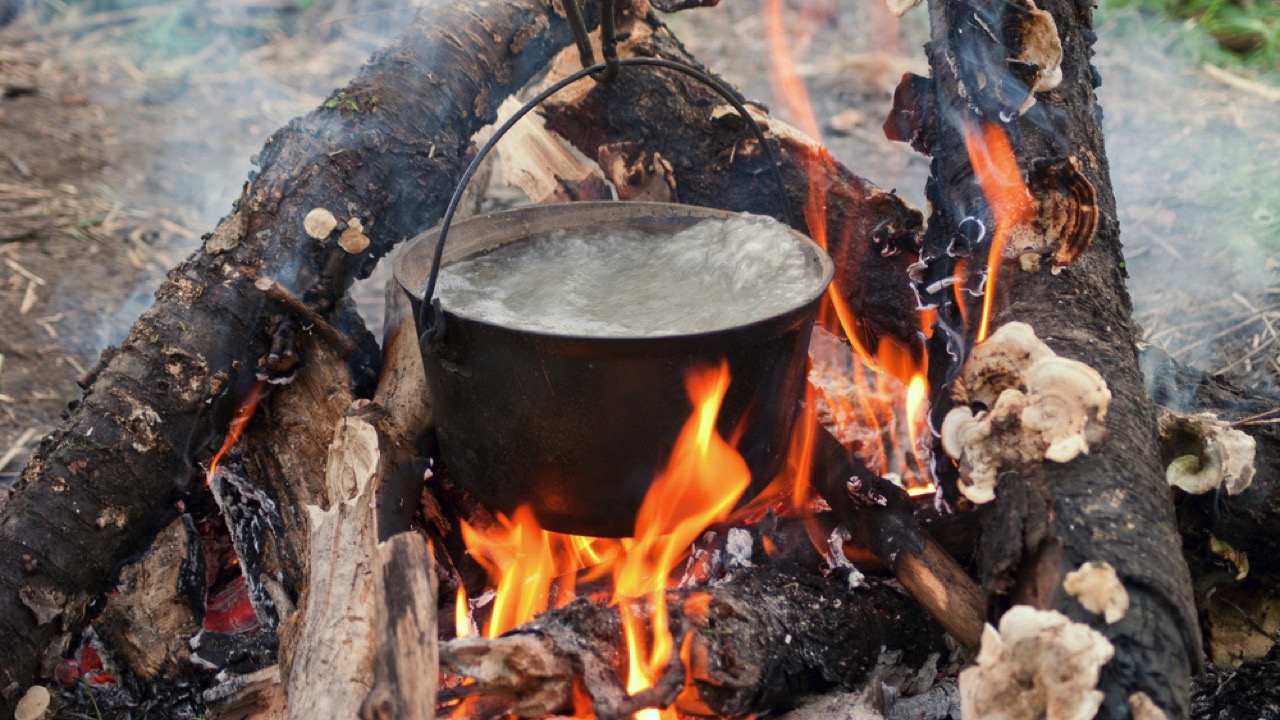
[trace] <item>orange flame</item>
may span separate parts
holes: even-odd
[[[1014,154],[1007,136],[999,126],[993,123],[983,123],[980,130],[966,121],[964,128],[965,143],[976,177],[991,208],[995,223],[995,227],[987,265],[987,275],[981,319],[976,339],[980,343],[987,337],[995,295],[998,289],[997,282],[1005,248],[1012,230],[1032,217],[1034,210],[1033,200],[1023,180]]]
[[[872,353],[861,341],[858,319],[837,285],[832,283],[819,314],[819,325],[845,338],[854,355],[848,379],[853,381],[853,391],[836,394],[808,389],[788,456],[792,505],[803,509],[812,495],[810,483],[814,438],[818,428],[818,405],[824,406],[829,416],[823,420],[839,430],[855,426],[864,429],[858,436],[863,443],[863,461],[880,474],[898,473],[909,487],[933,488],[927,479],[919,441],[926,428],[927,392],[925,359],[892,342],[882,340]],[[805,132],[818,139],[822,135],[791,48],[799,44],[789,35],[782,0],[764,0],[765,29],[771,60],[771,75],[781,112]],[[828,152],[820,147],[807,160],[808,187],[804,215],[810,236],[825,249],[831,250],[827,223],[828,179],[837,165]],[[848,362],[831,356],[829,350],[811,349],[816,365],[839,366]],[[932,333],[934,311],[924,310],[919,323],[926,337]],[[841,243],[837,252],[854,252],[853,243]],[[852,258],[835,257],[837,267],[846,267]],[[905,429],[894,418],[908,417]],[[907,446],[915,464],[906,462]]]
[[[484,637],[493,638],[528,621],[550,607],[559,607],[574,598],[577,571],[600,562],[592,543],[607,541],[549,532],[539,527],[530,508],[522,505],[510,519],[498,513],[492,526],[481,529],[461,520],[460,527],[468,551],[486,571],[496,590],[490,616],[484,630]]]
[[[585,570],[584,578],[599,577],[611,571],[629,656],[628,691],[634,693],[653,685],[671,659],[673,640],[669,632],[666,591],[671,574],[690,546],[711,524],[724,520],[750,484],[750,473],[744,460],[717,432],[716,421],[731,378],[726,362],[716,368],[690,370],[685,385],[695,409],[679,435],[668,463],[653,482],[638,513],[634,538],[619,541],[552,533],[538,527],[529,507],[520,507],[510,519],[498,514],[493,524],[483,530],[461,521],[463,537],[470,554],[484,567],[497,590],[484,635],[493,638],[533,618],[538,613],[572,599],[578,572]],[[456,600],[457,630],[459,638],[471,632],[465,592],[460,589]],[[645,720],[675,718],[674,711],[652,709],[636,715]],[[647,599],[648,622],[638,616],[633,601]],[[645,625],[653,628],[651,639]]]
[[[634,543],[614,568],[615,595],[624,598],[648,597],[653,639],[646,658],[642,654],[644,627],[626,602],[620,606],[630,659],[629,693],[649,687],[660,676],[671,657],[673,641],[668,629],[668,611],[665,592],[669,576],[690,546],[708,526],[725,518],[750,484],[750,472],[743,458],[718,434],[715,423],[731,376],[725,362],[717,368],[689,371],[685,385],[695,410],[681,431],[668,464],[651,485],[637,517]]]
[[[206,484],[212,483],[216,470],[225,454],[235,446],[256,409],[266,385],[266,381],[258,381],[241,401],[229,425],[227,435],[222,445],[211,459],[206,477]]]
[[[456,596],[455,603],[455,637],[460,638],[472,637],[475,634],[472,622],[468,599],[466,593],[465,587],[459,585]]]

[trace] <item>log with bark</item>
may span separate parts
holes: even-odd
[[[1158,450],[1155,409],[1145,394],[1134,344],[1116,217],[1094,89],[1098,75],[1089,62],[1094,34],[1089,6],[1070,0],[1004,3],[981,0],[931,0],[930,79],[905,77],[889,132],[934,156],[927,193],[933,210],[924,245],[921,296],[938,307],[938,328],[931,341],[930,385],[944,394],[935,398],[935,425],[947,436],[946,420],[967,422],[996,408],[996,399],[1030,403],[1026,396],[998,397],[1009,388],[1010,374],[961,365],[982,309],[965,289],[981,285],[971,281],[953,293],[957,268],[977,281],[998,225],[973,169],[992,148],[979,146],[973,163],[965,141],[981,146],[995,127],[1007,133],[1021,175],[1029,176],[1030,196],[1031,218],[1007,231],[1010,251],[998,259],[999,282],[987,279],[986,293],[995,293],[992,329],[1021,321],[1057,355],[1082,362],[1100,373],[1111,398],[1105,413],[1105,440],[1091,427],[1086,454],[1051,451],[1038,445],[1039,457],[983,456],[979,439],[971,435],[950,450],[960,457],[961,485],[975,486],[981,476],[994,480],[994,501],[984,507],[978,566],[993,621],[1015,604],[1055,610],[1105,636],[1115,651],[1097,683],[1105,698],[1084,694],[1082,702],[1100,701],[1102,717],[1128,717],[1151,701],[1171,717],[1187,716],[1190,673],[1201,664],[1200,637],[1187,567],[1181,556]],[[1128,595],[1128,611],[1113,624],[1064,587],[1064,578],[1087,563],[1110,563]],[[1006,427],[994,435],[1007,444],[1021,437]],[[968,401],[968,416],[950,416]]]
[[[569,42],[568,27],[549,0],[519,0],[478,6],[469,2],[437,3],[330,101],[271,136],[258,159],[259,167],[232,212],[206,237],[204,247],[172,273],[121,347],[108,351],[85,382],[86,392],[60,428],[43,441],[0,516],[0,704],[6,709],[65,650],[62,638],[82,621],[90,599],[111,588],[121,564],[144,550],[157,531],[175,515],[171,505],[190,488],[208,442],[219,435],[227,414],[257,372],[278,377],[295,358],[294,339],[303,326],[284,304],[270,301],[254,281],[271,278],[320,317],[329,316],[345,289],[393,246],[438,219],[474,132],[493,118],[497,104],[539,71],[554,52]],[[343,227],[368,237],[369,249],[351,255],[335,241]],[[317,208],[326,210],[339,226],[303,222]]]

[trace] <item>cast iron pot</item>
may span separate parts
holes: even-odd
[[[664,468],[679,432],[693,411],[683,383],[688,369],[727,362],[732,377],[716,424],[722,437],[739,437],[736,447],[752,472],[750,495],[762,488],[782,466],[805,381],[808,341],[821,295],[834,274],[831,260],[815,243],[798,234],[822,276],[821,288],[792,310],[754,323],[712,332],[660,337],[615,338],[577,337],[518,329],[459,315],[446,306],[428,310],[431,328],[422,327],[421,303],[438,237],[438,229],[413,238],[394,265],[395,276],[414,306],[441,453],[452,478],[490,509],[509,514],[527,503],[543,528],[564,533],[618,537],[630,535],[639,509],[654,476]],[[651,234],[656,242],[699,221],[732,217],[730,212],[663,203],[579,202],[530,207],[482,216],[452,226],[443,258],[444,265],[558,230],[628,228]]]

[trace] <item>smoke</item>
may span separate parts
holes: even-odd
[[[97,227],[108,251],[101,266],[63,278],[55,289],[50,311],[67,317],[60,336],[68,352],[88,357],[124,338],[167,272],[197,247],[201,237],[231,210],[253,168],[251,159],[275,129],[316,107],[334,87],[345,85],[370,54],[387,43],[408,24],[424,0],[186,0],[141,3],[134,0],[79,0],[52,10],[36,5],[22,20],[34,35],[53,48],[57,59],[85,78],[85,102],[102,110],[104,168],[100,178],[92,178],[83,190],[99,199],[107,221]]]
[[[1224,374],[1251,387],[1275,390],[1280,367],[1277,361],[1277,251],[1280,247],[1280,188],[1275,183],[1275,168],[1280,167],[1280,126],[1275,121],[1277,105],[1262,86],[1230,84],[1230,70],[1206,69],[1197,59],[1198,38],[1193,28],[1132,10],[1113,9],[1100,14],[1097,64],[1104,80],[1098,94],[1105,112],[1105,131],[1136,315],[1150,341],[1163,347],[1179,361]]]

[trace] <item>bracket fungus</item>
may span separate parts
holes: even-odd
[[[1184,415],[1165,410],[1158,421],[1162,454],[1166,462],[1166,478],[1170,485],[1191,494],[1204,494],[1219,488],[1225,489],[1228,495],[1236,495],[1250,486],[1255,473],[1256,442],[1252,437],[1211,413]]]
[[[1049,12],[1040,9],[1030,0],[1026,0],[1024,12],[1011,13],[1012,27],[1006,28],[1006,37],[1015,53],[1009,63],[1016,73],[1022,75],[1029,89],[1027,97],[1018,111],[1019,116],[1035,105],[1037,93],[1046,92],[1057,88],[1063,78],[1061,66],[1063,54],[1061,41],[1055,20]]]
[[[1130,602],[1129,597],[1114,568],[1107,562],[1086,562],[1078,569],[1066,575],[1063,586],[1066,591],[1078,600],[1085,609],[1093,613],[1103,615],[1108,624],[1113,624],[1121,620],[1127,613]]]
[[[1105,436],[1105,418],[1111,395],[1102,376],[1085,363],[1057,356],[1026,324],[1014,322],[1004,325],[974,349],[951,391],[959,406],[951,410],[942,422],[941,439],[944,450],[961,465],[960,491],[971,501],[979,505],[993,500],[997,474],[1001,468],[1025,466],[1045,460],[1064,463],[1086,453]]]
[[[1084,624],[1071,622],[1063,613],[1018,604],[1001,617],[999,632],[989,624],[985,627],[980,650],[975,664],[959,673],[959,685],[963,717],[993,720],[1088,720],[1096,715],[1105,696],[1097,688],[1101,669],[1113,656],[1114,648],[1104,635]]]
[[[332,212],[322,207],[317,207],[307,213],[303,221],[304,229],[308,236],[316,240],[324,240],[337,228],[338,221]]]

